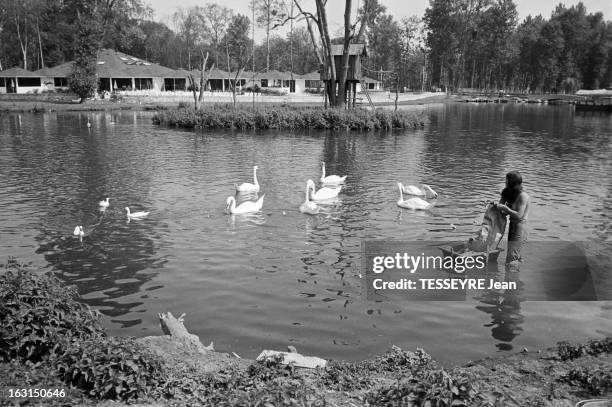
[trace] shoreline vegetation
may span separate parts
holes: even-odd
[[[402,129],[424,127],[426,119],[425,115],[419,112],[356,109],[351,110],[329,109],[318,107],[283,105],[279,106],[257,107],[253,110],[251,107],[241,106],[234,108],[230,105],[207,105],[197,110],[189,107],[183,107],[157,111],[153,118],[154,124],[170,127],[211,129],[265,130],[269,129],[286,130],[306,129],[347,130],[357,130],[364,131]]]
[[[485,359],[449,369],[442,368],[424,350],[406,351],[394,346],[384,354],[359,362],[329,361],[324,368],[306,369],[284,364],[281,357],[258,361],[218,352],[201,344],[198,337],[187,332],[181,317],[175,319],[170,313],[159,315],[164,335],[139,338],[109,337],[102,326],[100,314],[81,303],[75,288],[65,288],[56,277],[33,270],[10,259],[0,270],[0,405],[74,405],[107,407],[121,405],[174,406],[373,406],[390,405],[439,407],[460,406],[574,406],[579,400],[612,396],[612,336],[583,344],[560,343],[557,347],[542,351],[527,350],[513,355]],[[45,397],[15,396],[18,389],[38,389],[63,390],[63,396]]]

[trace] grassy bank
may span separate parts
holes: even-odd
[[[283,365],[278,359],[258,362],[212,351],[202,352],[166,336],[139,338],[109,337],[101,326],[99,315],[80,303],[76,291],[66,288],[54,277],[33,272],[11,260],[0,271],[0,405],[79,405],[104,407],[131,404],[154,406],[380,406],[390,405],[442,407],[455,406],[573,406],[579,399],[611,396],[612,390],[612,337],[579,345],[564,343],[548,351],[529,352],[471,363],[467,366],[444,369],[422,350],[411,352],[395,347],[383,355],[360,362],[329,362],[325,368],[312,370]],[[63,393],[54,396],[34,397],[22,393],[16,398],[16,390],[43,389]]]
[[[158,111],[153,118],[154,123],[160,125],[185,128],[258,130],[275,129],[285,129],[290,130],[301,129],[357,130],[362,131],[403,129],[421,127],[425,125],[426,116],[422,113],[399,111],[372,110],[358,109],[353,110],[327,109],[320,107],[300,107],[287,105],[259,107],[254,110],[246,106],[239,106],[235,109],[230,105],[207,105],[198,111],[187,107]]]

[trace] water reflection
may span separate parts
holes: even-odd
[[[499,341],[495,346],[500,350],[508,351],[513,350],[512,341],[523,331],[522,324],[524,321],[524,317],[521,313],[521,304],[525,299],[523,295],[524,291],[524,284],[520,279],[520,273],[512,272],[502,275],[501,273],[491,274],[488,276],[497,282],[515,283],[517,288],[504,289],[498,290],[494,289],[486,290],[482,295],[476,298],[482,305],[475,306],[477,309],[490,315],[491,321],[483,326],[491,328],[491,336],[495,339]],[[497,263],[493,266],[497,267]]]

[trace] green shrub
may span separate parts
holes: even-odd
[[[608,337],[600,340],[592,340],[584,344],[577,344],[575,345],[565,341],[558,343],[558,354],[561,360],[565,361],[575,359],[587,355],[592,355],[594,356],[603,353],[612,353],[612,337]]]
[[[9,260],[4,267],[4,271],[0,276],[0,357],[4,362],[17,358],[23,361],[37,362],[50,355],[60,355],[71,342],[103,335],[104,331],[99,320],[99,314],[93,311],[87,306],[76,301],[78,295],[74,287],[63,287],[58,279],[50,274],[42,275],[33,274],[14,260]]]
[[[596,396],[606,394],[612,389],[612,373],[608,371],[604,371],[597,369],[590,370],[590,369],[583,368],[581,369],[571,369],[566,376],[562,377],[563,380],[573,385],[581,386],[587,390],[590,395],[594,395]]]
[[[131,338],[123,338],[112,337],[108,338],[99,338],[77,343],[63,353],[56,364],[59,375],[62,380],[86,392],[89,396],[99,399],[118,399],[127,400],[149,394],[154,387],[158,385],[162,377],[162,363],[148,349]]]
[[[157,112],[153,118],[154,124],[187,128],[232,128],[244,130],[253,129],[261,130],[270,129],[310,129],[353,130],[362,131],[385,130],[412,128],[424,125],[423,113],[410,112],[393,112],[381,110],[374,111],[361,109],[352,110],[326,109],[319,107],[274,106],[261,108],[253,110],[249,108],[239,107],[235,108],[228,105],[207,105],[197,110],[191,108],[187,103],[181,102],[178,109],[171,109]]]

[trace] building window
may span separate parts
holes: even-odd
[[[152,89],[153,87],[153,83],[152,78],[135,78],[135,88],[139,90],[145,90]]]
[[[41,85],[41,78],[39,77],[19,77],[18,80],[18,86],[21,87],[40,87]]]
[[[0,77],[0,87],[4,87],[6,86],[5,82],[5,78]]]
[[[267,87],[268,87],[268,80],[266,79],[261,79],[261,86],[262,88]]]
[[[68,82],[67,78],[61,77],[55,77],[54,80],[54,86],[57,87],[68,87]]]

